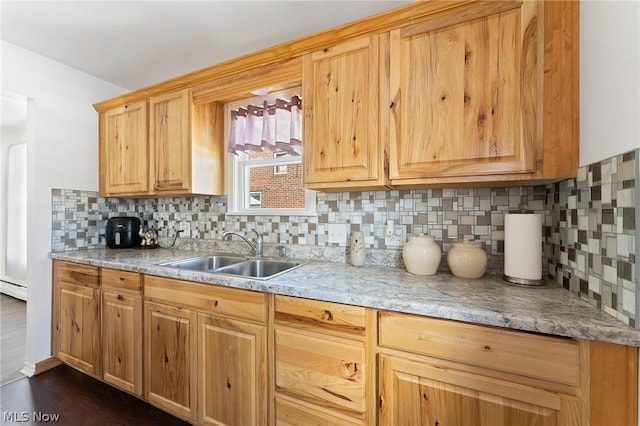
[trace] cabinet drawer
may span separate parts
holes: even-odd
[[[186,305],[208,313],[221,314],[264,323],[267,318],[266,294],[245,290],[236,289],[213,285],[154,276],[144,275],[144,289],[145,297],[166,302],[179,306]]]
[[[275,329],[275,347],[276,369],[275,373],[276,391],[281,394],[296,398],[321,407],[330,408],[341,413],[360,416],[365,410],[365,373],[366,369],[364,345],[342,339],[340,341],[332,339],[328,336],[316,337],[282,329]]]
[[[299,328],[330,333],[336,335],[364,340],[365,328],[365,308],[328,302],[276,295],[275,300],[275,319],[277,323]]]
[[[383,346],[487,368],[575,386],[579,384],[579,347],[577,342],[573,340],[526,333],[412,315],[387,312],[379,312],[379,344]]]
[[[100,282],[99,269],[96,267],[63,261],[55,260],[53,264],[54,266],[54,279],[58,282],[63,282],[69,284],[84,286],[94,288],[100,288]]]
[[[339,415],[336,413],[331,413],[326,410],[319,410],[307,404],[295,403],[285,399],[276,397],[275,400],[276,426],[296,426],[300,425],[327,426],[356,426],[365,424],[362,420]]]
[[[142,292],[142,281],[139,273],[110,269],[101,269],[101,281],[103,286],[117,289],[133,291],[134,292]]]

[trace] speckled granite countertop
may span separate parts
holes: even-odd
[[[541,333],[617,343],[640,347],[640,331],[626,325],[602,311],[581,300],[575,295],[553,283],[537,288],[519,287],[506,283],[498,276],[488,275],[479,280],[467,280],[440,273],[434,276],[415,276],[401,269],[385,266],[372,266],[354,267],[344,263],[312,261],[298,268],[268,280],[256,280],[227,275],[184,270],[157,265],[168,261],[213,254],[209,252],[164,249],[150,250],[122,249],[94,249],[80,251],[51,253],[50,258],[97,266],[265,292],[402,312]]]

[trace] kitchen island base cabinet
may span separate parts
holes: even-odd
[[[150,403],[188,420],[195,421],[196,417],[196,320],[196,312],[190,310],[163,304],[145,301],[144,308],[145,336],[145,376],[146,398]]]
[[[57,261],[53,263],[52,326],[52,354],[59,359],[69,365],[95,377],[100,378],[101,374],[100,302],[100,289],[99,268],[61,261]]]

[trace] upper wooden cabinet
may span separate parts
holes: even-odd
[[[577,167],[577,138],[570,136],[575,129],[574,117],[565,115],[575,107],[576,70],[577,32],[573,26],[559,26],[559,19],[568,19],[577,6],[568,9],[563,2],[477,2],[465,7],[465,13],[453,12],[412,25],[396,29],[381,37],[383,47],[388,41],[389,62],[389,96],[387,109],[390,139],[390,177],[392,186],[399,187],[422,185],[475,184],[560,178],[574,175]],[[565,128],[566,138],[560,139],[546,126]],[[563,31],[565,40],[554,38],[553,28]],[[562,89],[555,86],[559,78],[569,85]],[[560,55],[566,56],[567,62],[559,63],[556,59]],[[556,91],[565,91],[565,96],[557,98]]]
[[[390,178],[398,183],[415,179],[533,172],[536,146],[535,118],[538,69],[542,61],[536,60],[537,34],[535,17],[536,3],[526,2],[520,7],[451,25],[448,21],[427,21],[390,32],[390,67],[391,153]]]
[[[304,185],[308,188],[362,188],[380,186],[386,183],[386,173],[383,160],[385,152],[379,130],[379,50],[377,37],[370,36],[305,55],[303,60],[304,144]]]
[[[100,161],[100,191],[103,196],[170,195],[205,194],[214,195],[223,194],[223,153],[224,149],[223,134],[224,125],[222,105],[217,103],[196,105],[192,103],[190,89],[186,89],[152,97],[148,100],[110,110],[101,114]]]
[[[101,115],[100,195],[141,195],[222,194],[224,102],[245,98],[253,90],[264,87],[275,89],[298,86],[302,69],[304,124],[304,187],[327,191],[390,188],[509,185],[574,177],[577,171],[579,143],[578,136],[578,7],[578,1],[453,0],[444,2],[421,1],[237,58],[94,105]],[[148,114],[142,105],[149,103]]]
[[[147,193],[149,189],[148,160],[148,129],[147,122],[148,110],[146,101],[141,101],[112,109],[100,115],[100,160],[99,165],[100,173],[99,177],[100,193],[104,195]]]

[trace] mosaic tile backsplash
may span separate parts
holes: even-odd
[[[173,243],[176,231],[183,230],[175,245],[184,248],[210,248],[224,246],[247,249],[242,243],[219,241],[224,231],[244,231],[254,228],[263,235],[267,254],[279,254],[284,247],[291,257],[320,257],[335,261],[347,261],[349,233],[361,230],[365,237],[368,264],[381,264],[403,267],[400,247],[392,245],[385,235],[387,220],[394,220],[394,233],[409,236],[423,232],[433,236],[446,254],[454,241],[467,238],[482,241],[490,258],[489,272],[502,273],[504,246],[504,212],[516,210],[524,201],[530,210],[544,215],[542,251],[546,258],[545,273],[572,291],[625,322],[635,326],[636,302],[635,266],[636,250],[635,200],[640,198],[637,194],[638,150],[579,169],[577,178],[547,185],[498,188],[419,189],[415,190],[317,193],[317,216],[244,216],[227,214],[226,197],[186,197],[147,199],[101,198],[95,192],[55,189],[52,194],[52,251],[61,251],[105,247],[105,223],[110,216],[136,215],[159,232],[161,246]],[[335,240],[335,227],[343,227],[347,238]],[[444,254],[440,270],[447,270]]]

